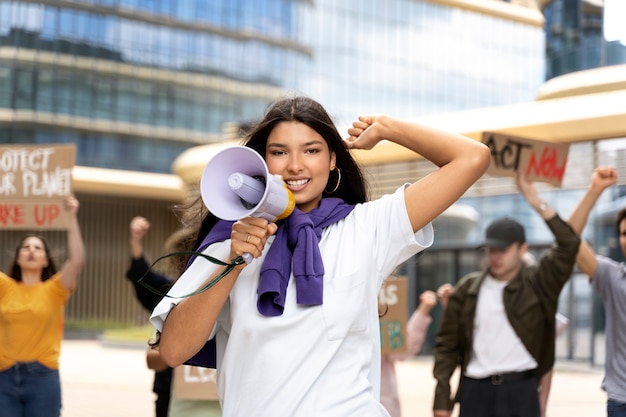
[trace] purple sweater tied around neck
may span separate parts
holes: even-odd
[[[323,228],[335,223],[344,218],[356,207],[336,198],[324,198],[318,207],[305,214],[296,207],[293,213],[280,223],[273,242],[269,249],[261,267],[258,291],[257,308],[263,316],[278,316],[283,314],[287,287],[293,267],[298,304],[309,305],[319,305],[323,303],[323,290],[324,268],[319,246]],[[230,238],[233,221],[219,220],[206,236],[196,251],[201,252],[210,245]],[[185,364],[215,368],[215,346],[213,338],[194,356]]]

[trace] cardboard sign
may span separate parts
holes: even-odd
[[[408,282],[406,277],[389,277],[383,284],[378,297],[378,307],[380,316],[381,350],[382,353],[400,353],[406,351],[406,329],[408,318]]]
[[[63,207],[63,198],[72,192],[72,171],[75,161],[75,145],[2,145],[0,149],[0,227],[7,229],[64,229],[68,223],[68,217]]]
[[[186,365],[182,365],[174,368],[174,378],[173,385],[175,398],[186,400],[218,400],[216,384],[216,370],[208,368]]]
[[[546,182],[555,186],[560,186],[562,182],[568,157],[569,143],[556,143],[546,142],[496,133],[484,132],[481,141],[491,149],[491,163],[486,173],[492,175],[516,177],[516,171],[521,170],[530,181],[539,181]]]

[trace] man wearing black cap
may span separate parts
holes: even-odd
[[[528,248],[523,226],[511,218],[499,219],[490,224],[486,231],[484,246],[488,263],[487,269],[469,274],[458,283],[449,299],[436,340],[434,352],[435,362],[433,373],[437,381],[433,408],[435,417],[450,417],[455,401],[460,403],[460,417],[510,416],[529,417],[540,417],[538,384],[542,376],[553,367],[554,359],[555,331],[555,317],[560,292],[572,273],[580,241],[575,231],[541,200],[533,185],[522,176],[517,177],[517,186],[529,205],[540,214],[555,237],[556,243],[534,266],[527,265],[522,259]],[[450,379],[457,367],[461,365],[461,378],[455,399],[451,397]]]

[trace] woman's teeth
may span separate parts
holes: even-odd
[[[300,180],[286,181],[289,186],[297,187],[305,184],[310,180],[307,179],[304,179]]]

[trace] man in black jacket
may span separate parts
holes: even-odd
[[[517,179],[518,188],[528,203],[544,220],[556,239],[555,245],[533,266],[526,265],[522,259],[528,248],[523,226],[513,219],[507,218],[496,220],[487,227],[484,245],[489,268],[468,275],[458,283],[449,299],[437,337],[434,351],[435,363],[433,373],[437,381],[433,408],[435,417],[450,417],[455,401],[460,402],[460,417],[506,416],[535,417],[540,415],[538,384],[542,376],[554,366],[555,318],[560,291],[571,276],[580,242],[579,236],[555,211],[541,200],[533,185],[520,175]],[[457,395],[453,398],[451,394],[450,379],[457,366],[461,366],[461,379]]]

